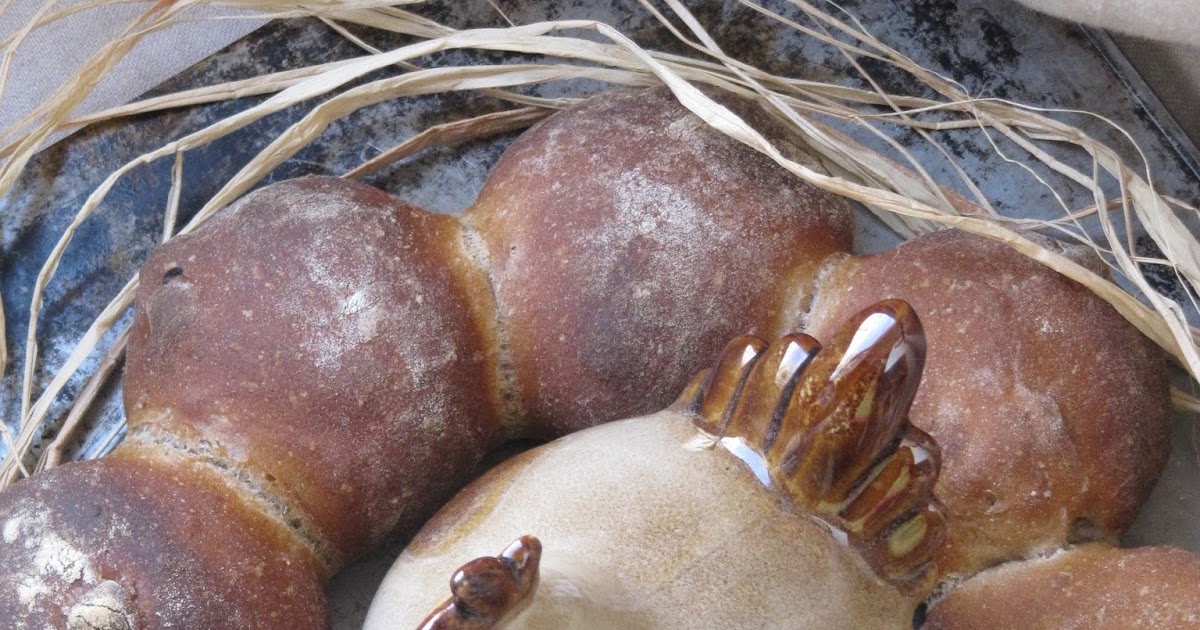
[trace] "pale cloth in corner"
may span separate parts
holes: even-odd
[[[1153,39],[1200,46],[1200,0],[1019,0],[1024,4],[1034,9],[1067,19],[1114,31]]]
[[[43,102],[77,71],[100,47],[121,33],[150,3],[135,2],[91,9],[33,32],[17,50],[0,103],[0,130],[6,130],[27,113]],[[259,19],[239,18],[193,22],[148,35],[125,58],[95,89],[90,97],[76,110],[76,114],[95,112],[131,101],[144,92],[231,43],[265,22]],[[47,0],[14,0],[9,9],[0,15],[0,38],[7,37],[23,28]],[[217,10],[203,8],[188,14],[191,18],[218,16]],[[55,6],[71,5],[81,0],[59,1]]]

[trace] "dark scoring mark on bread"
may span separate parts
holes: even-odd
[[[168,268],[164,273],[162,279],[162,283],[166,284],[175,278],[182,276],[184,272],[183,268],[176,264]]]

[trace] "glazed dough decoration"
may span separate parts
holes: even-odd
[[[522,536],[498,556],[478,558],[462,566],[451,579],[452,596],[425,619],[418,630],[485,630],[492,627],[521,604],[536,586],[541,555],[541,544],[534,536]]]
[[[824,349],[809,335],[788,335],[768,345],[753,336],[732,341],[715,370],[702,372],[703,387],[691,387],[671,409],[696,414],[696,424],[749,466],[763,484],[778,490],[797,508],[810,510],[838,529],[883,578],[898,584],[916,584],[929,574],[933,553],[946,534],[944,510],[931,496],[940,470],[940,452],[932,437],[908,422],[908,410],[916,393],[924,364],[925,341],[920,322],[908,304],[890,299],[860,313],[845,324]]]
[[[422,630],[507,628],[612,627],[613,613],[562,611],[593,606],[635,615],[621,620],[625,628],[720,627],[719,611],[741,607],[742,589],[773,592],[780,602],[820,603],[822,611],[761,615],[748,604],[738,619],[747,627],[776,627],[786,620],[843,618],[841,627],[902,627],[912,619],[912,606],[928,594],[939,576],[933,559],[944,537],[945,518],[931,491],[939,473],[940,454],[934,440],[908,423],[907,413],[921,378],[925,347],[921,324],[907,303],[889,299],[847,321],[824,349],[808,335],[788,335],[769,344],[754,336],[739,337],[727,346],[715,368],[702,372],[666,412],[580,432],[518,458],[466,490],[458,501],[476,505],[501,500],[483,513],[451,505],[400,559],[379,595],[367,628],[408,627],[413,622],[394,609],[398,601],[426,597],[419,581],[430,571],[420,563],[429,540],[453,540],[433,564],[448,562],[480,532],[501,532],[489,523],[498,520],[547,534],[544,560],[558,567],[549,587],[535,588],[543,546],[526,534],[499,557],[475,558],[452,573],[452,596],[418,627]],[[735,505],[727,514],[714,510],[704,522],[663,521],[649,526],[617,517],[608,526],[590,528],[597,515],[668,507],[711,487],[711,502]],[[744,545],[742,531],[766,538],[767,563],[713,563],[710,547],[669,531],[679,527],[701,527],[734,534],[719,537],[721,547]],[[623,445],[648,446],[637,437],[641,425],[667,424],[671,430],[656,436],[667,456],[657,458],[657,480],[641,479],[629,471]],[[542,498],[507,500],[527,488],[554,488],[565,477],[581,474],[593,479],[597,489],[584,509],[549,489]],[[653,563],[661,555],[695,579],[684,589],[645,575],[637,562]],[[869,588],[828,588],[826,574],[854,574]],[[544,451],[575,451],[558,465],[534,465]],[[738,508],[746,498],[742,491],[768,497],[764,511]],[[588,592],[593,570],[614,582]],[[880,592],[888,592],[892,605],[873,610]],[[769,569],[772,561],[787,568],[783,575]],[[639,493],[629,486],[637,482],[651,489]],[[727,476],[733,476],[740,492],[731,491]],[[589,597],[609,598],[598,607]],[[821,551],[803,554],[805,545]]]

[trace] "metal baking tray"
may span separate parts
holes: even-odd
[[[848,0],[840,5],[872,34],[923,65],[959,82],[972,95],[1007,99],[1047,108],[1093,111],[1122,125],[1142,147],[1160,190],[1191,203],[1200,199],[1200,155],[1105,34],[992,0]],[[134,156],[262,100],[249,97],[238,101],[140,116],[90,128],[66,138],[40,154],[11,193],[0,201],[0,282],[9,342],[25,339],[29,295],[42,262],[83,201],[106,175]],[[118,184],[98,213],[83,223],[46,295],[38,340],[44,354],[35,377],[43,387],[69,354],[80,334],[137,268],[158,240],[172,165],[164,160],[136,169]],[[499,103],[479,95],[455,94],[385,102],[336,123],[315,144],[274,170],[267,182],[308,174],[340,174],[428,126],[500,108]],[[696,17],[736,56],[775,73],[866,87],[841,54],[798,35],[731,1],[695,3]],[[155,89],[150,95],[362,54],[355,46],[316,20],[272,22]],[[433,149],[388,168],[366,181],[433,210],[454,213],[471,203],[493,163],[516,135],[511,134],[463,146]],[[1127,540],[1131,544],[1170,543],[1200,551],[1200,469],[1196,464],[1193,418],[1178,418],[1169,468]],[[238,168],[304,112],[292,108],[186,156],[180,221],[189,218]],[[1025,216],[1050,216],[1059,211],[1049,191],[1004,162],[976,132],[947,133],[946,146],[998,208]],[[685,52],[636,2],[501,0],[497,4],[518,24],[550,19],[591,18],[613,24],[645,46]],[[393,545],[339,574],[329,589],[335,629],[359,628],[375,588],[400,547]],[[88,417],[88,429],[70,451],[72,458],[95,457],[121,438],[120,382],[117,378]],[[433,3],[417,11],[456,27],[505,25],[486,0],[464,2]],[[900,240],[870,215],[861,211],[856,247],[861,253],[886,249]],[[1120,149],[1127,162],[1139,163],[1137,152],[1112,129],[1093,117],[1068,113],[1064,119]],[[4,418],[15,430],[24,357],[16,350],[2,386]],[[955,181],[947,163],[914,135],[895,128],[896,136],[943,182]],[[868,60],[864,65],[885,89],[902,92],[918,90],[907,77]],[[582,95],[602,88],[595,83],[575,82],[542,86],[533,91],[545,95]],[[77,377],[50,415],[60,419],[84,380]],[[436,55],[428,64],[470,63],[471,54],[454,52]],[[394,46],[404,40],[361,33],[379,46]],[[767,6],[784,14],[797,13],[787,2],[766,2]],[[1182,295],[1170,277],[1158,279],[1160,289]],[[1088,206],[1092,198],[1067,195],[1071,207]],[[1151,253],[1147,238],[1137,242]]]

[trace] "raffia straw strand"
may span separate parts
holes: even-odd
[[[174,235],[178,214],[183,181],[183,172],[184,152],[177,152],[172,169],[172,178],[163,225],[162,242],[167,242]]]
[[[519,109],[492,113],[434,126],[419,133],[390,149],[379,154],[343,175],[344,178],[356,179],[369,176],[393,163],[434,145],[444,146],[525,128],[544,118],[555,110],[528,107]]]
[[[1022,236],[991,222],[973,217],[947,216],[924,204],[886,191],[874,190],[854,183],[823,175],[785,157],[766,139],[729,110],[710,99],[693,86],[670,74],[652,58],[641,57],[675,94],[681,103],[716,129],[766,154],[779,164],[818,187],[866,203],[876,204],[898,213],[931,219],[972,232],[1001,240],[1020,252],[1052,266],[1065,275],[1090,288],[1113,306],[1159,345],[1195,370],[1200,369],[1200,360],[1190,339],[1180,333],[1178,320],[1154,321],[1136,300],[1087,269],[1056,253],[1048,251]],[[1177,305],[1149,290],[1149,297],[1156,308],[1181,314]],[[618,32],[606,36],[624,38]]]
[[[1200,398],[1186,392],[1176,387],[1172,386],[1170,391],[1173,405],[1175,408],[1193,413],[1200,413]]]
[[[113,173],[91,194],[51,251],[36,280],[30,300],[30,323],[25,347],[27,360],[22,392],[21,434],[26,433],[26,425],[37,423],[40,419],[35,411],[37,405],[31,406],[33,372],[37,354],[37,321],[45,288],[56,270],[67,245],[80,225],[98,206],[118,179],[134,168],[175,152],[210,142],[295,103],[325,94],[367,73],[394,63],[396,58],[415,57],[451,47],[465,47],[473,37],[468,36],[451,35],[441,40],[430,40],[405,47],[400,54],[379,55],[365,60],[360,59],[340,69],[336,77],[316,76],[291,86],[266,101],[132,160]],[[483,37],[483,41],[496,41],[498,33],[490,32]],[[541,25],[524,31],[551,30],[554,25]],[[211,206],[197,218],[201,221],[217,208]],[[200,222],[194,219],[184,230],[191,229]],[[454,83],[452,74],[446,77],[448,82]],[[475,69],[477,75],[488,72]],[[440,70],[440,75],[449,75],[445,70]],[[560,71],[555,76],[559,78],[563,76]],[[504,71],[500,68],[489,71]]]
[[[578,77],[614,84],[637,85],[636,75],[625,71],[601,68],[581,68],[576,66],[526,65],[504,65],[505,71],[497,71],[493,68],[436,68],[409,73],[395,78],[383,79],[351,89],[320,104],[262,151],[259,155],[236,174],[198,212],[196,219],[202,221],[247,191],[264,176],[304,147],[334,120],[359,109],[394,97],[402,92],[409,95],[429,93],[435,90],[473,90],[481,88],[519,85]],[[195,218],[180,233],[190,232],[196,224]],[[444,80],[448,77],[453,77],[448,86]]]
[[[89,327],[63,365],[57,372],[46,390],[38,399],[31,410],[31,417],[40,418],[44,417],[50,405],[101,339],[132,303],[137,285],[136,277],[127,283],[96,320]],[[0,470],[0,489],[14,481],[18,472],[28,476],[22,461],[36,437],[40,422],[26,422],[17,436],[15,447],[7,453]]]
[[[892,110],[892,115],[900,118],[901,123],[913,129],[946,158],[946,162],[950,165],[975,198],[975,202],[991,215],[998,214],[974,182],[966,173],[951,157],[948,151],[919,125],[896,99],[881,88],[873,76],[865,70],[851,51],[844,47],[838,47],[838,51],[868,83],[884,104]],[[937,184],[922,165],[904,148],[895,139],[868,126],[879,137],[902,155],[908,163],[925,180],[948,211],[955,212],[955,207],[943,193],[943,187]],[[775,20],[787,23],[787,19],[776,12],[752,3],[747,0],[738,0],[744,6],[749,6]],[[703,28],[693,19],[688,22],[694,29]],[[819,28],[831,40],[835,39],[827,31],[825,25]]]
[[[493,0],[487,0],[488,5],[494,9],[506,23],[510,26],[515,26],[515,24],[497,3]]]
[[[506,101],[533,106],[551,108],[563,108],[576,99],[548,99],[519,94],[511,91],[496,89],[481,89],[480,93]],[[333,19],[322,18],[322,22],[356,46],[372,54],[382,54],[382,50],[370,45]],[[410,62],[400,61],[396,66],[412,71],[417,71],[424,68]]]
[[[101,390],[123,361],[130,330],[125,329],[103,357],[93,374],[73,404],[62,426],[54,438],[44,451],[34,472],[54,467],[60,464],[66,444],[71,440],[81,425],[84,417]]]
[[[0,438],[2,438],[8,450],[8,454],[15,455],[14,461],[16,469],[25,477],[31,476],[24,464],[21,455],[23,455],[11,432],[5,424],[0,421]],[[8,484],[4,479],[0,478],[0,490]]]

